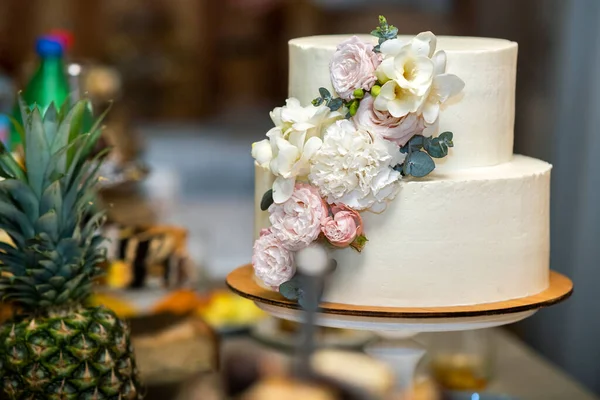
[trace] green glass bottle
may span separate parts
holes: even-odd
[[[68,80],[65,73],[65,66],[63,58],[63,47],[57,39],[52,37],[42,37],[37,40],[36,49],[39,59],[39,65],[22,94],[24,101],[31,107],[36,103],[43,114],[53,101],[58,109],[64,104],[68,107],[68,103],[65,102],[68,98],[70,90]],[[11,151],[15,151],[21,142],[21,138],[18,132],[12,126],[10,134],[10,147]],[[13,117],[22,124],[18,103],[16,104],[13,113]]]

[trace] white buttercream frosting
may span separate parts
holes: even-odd
[[[437,36],[437,50],[444,50],[447,56],[446,72],[460,77],[466,83],[463,91],[445,104],[440,113],[439,132],[453,131],[455,145],[448,157],[436,161],[438,170],[445,170],[494,165],[509,161],[512,155],[516,74],[517,43],[502,39]],[[290,55],[289,92],[290,97],[298,98],[302,104],[309,104],[311,100],[318,96],[318,87],[324,87],[333,92],[330,80],[329,64],[337,45],[352,35],[333,35],[331,36],[317,36],[294,39],[289,42]],[[358,35],[363,40],[375,43],[377,38],[367,35]],[[399,38],[409,40],[410,36]]]
[[[517,44],[503,39],[447,37],[440,36],[436,48],[446,52],[446,71],[461,78],[465,84],[463,92],[441,107],[438,132],[453,131],[455,145],[445,159],[436,159],[436,170],[425,178],[406,178],[401,181],[398,194],[383,213],[362,212],[364,233],[369,240],[361,254],[350,248],[333,251],[338,266],[330,280],[324,301],[358,305],[411,307],[470,305],[519,298],[538,293],[547,288],[549,273],[549,221],[550,165],[542,161],[512,154]],[[330,82],[329,63],[337,45],[351,35],[300,38],[290,41],[290,71],[289,94],[305,105],[318,95],[319,86],[334,91]],[[256,202],[273,182],[269,170],[256,165]],[[256,208],[256,231],[269,226],[268,213]],[[360,36],[363,40],[375,43],[375,37]]]
[[[338,264],[324,301],[361,305],[409,307],[424,306],[447,306],[486,303],[528,296],[546,289],[548,282],[549,260],[549,210],[550,164],[523,156],[515,156],[511,161],[495,166],[432,174],[426,179],[402,180],[399,194],[383,214],[362,213],[365,231],[369,241],[360,254],[351,249],[337,250],[333,255]]]

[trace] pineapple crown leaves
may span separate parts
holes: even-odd
[[[93,280],[101,271],[99,265],[105,258],[102,236],[98,234],[98,229],[104,221],[104,214],[94,209],[95,193],[98,170],[106,152],[99,153],[91,161],[89,158],[101,133],[100,125],[108,110],[102,114],[87,133],[83,133],[84,114],[89,108],[89,100],[82,100],[69,107],[64,103],[59,110],[52,103],[43,116],[37,106],[30,108],[19,98],[24,127],[13,121],[22,137],[24,152],[24,164],[19,164],[8,150],[0,144],[0,177],[4,178],[0,183],[0,226],[9,236],[13,243],[0,243],[0,298],[26,310],[36,310],[40,308],[55,308],[81,302],[89,295]]]

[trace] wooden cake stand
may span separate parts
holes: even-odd
[[[338,328],[366,330],[375,332],[383,339],[366,347],[366,352],[392,365],[396,373],[398,390],[410,391],[417,363],[425,353],[424,349],[410,338],[420,332],[435,332],[469,330],[494,327],[519,321],[532,315],[541,308],[553,305],[566,299],[572,294],[573,286],[570,278],[550,270],[550,284],[546,290],[538,294],[522,298],[499,302],[475,305],[446,307],[416,307],[412,308],[359,306],[324,302],[320,304],[316,321],[317,325]],[[286,299],[278,293],[261,287],[255,282],[252,265],[244,265],[231,272],[227,278],[227,283],[231,290],[243,297],[253,300],[260,308],[276,317],[299,322],[303,320],[303,312],[297,303]]]

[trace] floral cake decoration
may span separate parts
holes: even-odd
[[[368,226],[363,226],[362,212],[382,213],[398,193],[403,177],[424,177],[435,169],[434,159],[447,156],[454,135],[449,131],[436,135],[440,106],[463,90],[464,82],[457,76],[446,72],[446,53],[442,50],[436,52],[436,36],[430,32],[422,32],[410,40],[397,38],[398,29],[379,16],[379,26],[370,33],[379,39],[375,46],[354,36],[338,44],[330,63],[331,82],[335,93],[331,93],[325,88],[318,88],[319,95],[308,105],[302,105],[298,99],[288,98],[285,106],[276,108],[269,114],[275,126],[266,133],[267,139],[252,144],[252,155],[257,165],[270,171],[275,177],[272,188],[265,193],[261,202],[261,209],[269,214],[270,228],[262,230],[254,245],[252,261],[256,276],[266,285],[281,292],[287,298],[298,300],[297,274],[294,261],[295,253],[317,242],[336,248],[352,248],[359,252],[367,245]]]

